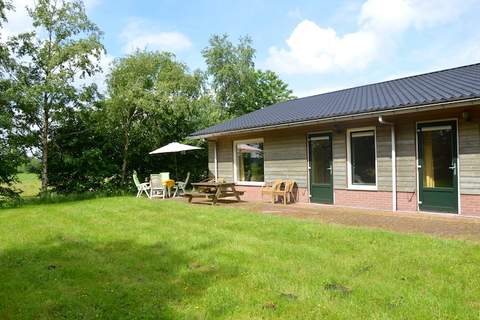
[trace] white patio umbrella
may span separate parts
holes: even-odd
[[[195,146],[188,145],[179,143],[177,142],[173,142],[148,153],[151,154],[156,154],[167,153],[180,152],[192,150],[202,149],[202,148]]]
[[[199,147],[183,144],[177,142],[173,142],[168,144],[153,151],[149,152],[149,154],[153,154],[172,153],[183,152],[192,150],[203,149]],[[178,179],[177,172],[177,162],[176,153],[175,155],[175,178]]]

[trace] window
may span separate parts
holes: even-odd
[[[235,178],[235,182],[243,184],[260,185],[264,183],[264,162],[263,139],[257,139],[253,140],[234,141],[234,156]]]
[[[348,146],[347,144],[349,169],[348,176],[349,188],[354,189],[376,190],[376,151],[375,128],[364,128],[347,131],[348,137]]]
[[[454,179],[454,171],[450,169],[455,161],[453,153],[453,137],[452,126],[448,125],[447,126],[425,127],[422,128],[423,142],[423,186],[427,188],[445,187],[450,188],[454,187],[453,183]]]

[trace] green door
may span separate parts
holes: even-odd
[[[458,213],[458,176],[456,122],[454,121],[444,121],[446,122],[423,123],[417,125],[418,149],[418,166],[419,188],[419,206],[420,210],[440,212]]]
[[[322,134],[310,135],[308,140],[309,146],[309,159],[310,193],[310,201],[316,203],[320,203],[333,204],[333,189],[332,166],[332,135],[329,133]]]

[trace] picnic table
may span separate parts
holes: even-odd
[[[215,205],[220,198],[231,197],[236,197],[237,201],[241,201],[240,196],[245,193],[242,191],[236,191],[234,183],[216,182],[210,182],[202,182],[192,183],[194,190],[190,192],[185,193],[184,196],[188,198],[188,202],[191,202],[193,198],[204,198],[212,200],[212,205]]]

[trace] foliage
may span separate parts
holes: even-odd
[[[58,193],[103,192],[107,192],[117,188],[119,181],[119,148],[115,145],[118,141],[109,133],[108,128],[103,125],[103,115],[95,108],[91,107],[78,110],[67,110],[58,126],[52,132],[50,146],[51,155],[48,163],[51,170],[50,181],[54,191]]]
[[[83,85],[84,78],[100,71],[99,59],[105,51],[101,42],[102,32],[87,16],[82,0],[38,0],[27,10],[33,21],[34,31],[16,35],[0,46],[0,180],[0,199],[6,195],[13,198],[19,194],[14,185],[18,168],[28,172],[37,172],[41,177],[41,195],[47,192],[62,193],[102,192],[113,193],[118,189],[127,190],[133,187],[129,176],[133,169],[138,171],[142,179],[155,172],[169,171],[176,180],[184,179],[189,171],[193,181],[207,176],[207,142],[186,138],[193,132],[234,116],[239,115],[291,98],[291,90],[274,72],[255,69],[254,50],[249,37],[241,38],[238,45],[234,45],[226,35],[212,37],[209,46],[203,50],[208,72],[191,70],[171,53],[139,51],[115,60],[107,80],[107,93],[105,97],[99,94],[95,84]],[[181,154],[147,155],[150,151],[174,141],[197,145],[204,149]],[[5,21],[5,11],[12,8],[10,1],[0,0],[0,24]],[[36,165],[33,159],[40,159],[40,169]],[[32,153],[30,163],[25,155]]]
[[[185,65],[175,60],[174,55],[170,53],[150,52],[138,51],[128,56],[116,60],[108,79],[108,99],[105,104],[104,114],[113,136],[122,137],[118,144],[122,146],[121,182],[125,183],[131,167],[141,172],[159,169],[174,171],[174,155],[158,156],[149,156],[148,152],[172,141],[182,141],[187,135],[219,118],[219,113],[215,108],[206,92],[203,73],[196,71],[191,73]],[[191,152],[187,156],[179,155],[184,171],[180,172],[182,176],[189,170],[197,177],[206,169],[206,153]],[[198,163],[205,164],[203,169]]]
[[[247,37],[240,38],[238,45],[234,45],[229,39],[227,35],[215,35],[210,38],[209,46],[202,51],[207,67],[207,71],[212,80],[212,87],[217,101],[223,109],[225,113],[225,117],[237,116],[260,109],[272,104],[293,98],[292,93],[287,84],[280,79],[273,71],[263,71],[255,69],[254,59],[255,53],[251,39]]]
[[[35,157],[29,157],[26,162],[22,164],[19,168],[19,172],[26,173],[40,174],[41,170],[41,161]]]
[[[33,8],[28,8],[28,12],[33,21],[34,32],[20,34],[10,39],[8,45],[12,54],[16,59],[16,66],[10,77],[15,80],[15,86],[11,90],[15,97],[17,117],[25,123],[23,129],[28,130],[33,139],[33,146],[41,150],[42,164],[42,193],[47,191],[49,174],[48,169],[49,143],[51,132],[69,108],[79,108],[84,98],[91,98],[95,90],[95,84],[79,89],[75,82],[100,70],[97,61],[104,49],[100,41],[101,32],[95,24],[90,21],[85,13],[83,2],[79,0],[66,1],[46,0],[38,0]]]
[[[480,247],[478,243],[440,239],[428,236],[402,234],[371,229],[347,227],[263,214],[253,214],[243,209],[184,204],[176,201],[153,201],[131,197],[116,197],[47,205],[35,205],[0,211],[0,319],[68,319],[72,318],[99,319],[429,319],[478,319]]]
[[[17,168],[22,163],[24,154],[21,145],[21,141],[15,131],[14,111],[11,104],[7,93],[11,88],[12,84],[8,77],[7,73],[11,66],[11,60],[8,54],[8,50],[4,43],[0,43],[0,134],[0,202],[9,199],[18,197],[18,190],[13,186],[16,181]],[[0,29],[6,20],[6,10],[12,9],[10,1],[0,0]]]

